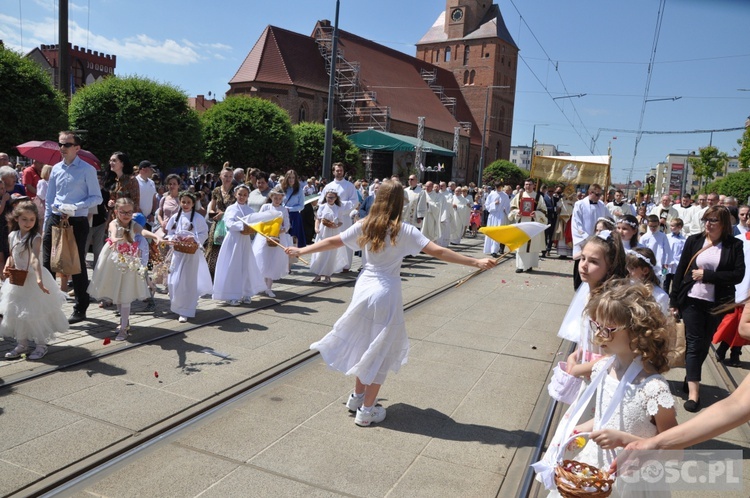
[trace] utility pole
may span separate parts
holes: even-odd
[[[340,0],[336,0],[336,4],[334,25],[332,37],[331,55],[327,109],[327,114],[325,122],[325,135],[323,165],[323,176],[327,181],[331,179],[332,155],[333,120],[335,96],[336,66],[338,46],[338,28]]]
[[[59,89],[70,101],[71,93],[70,70],[70,61],[68,45],[68,0],[59,0],[59,43],[58,66]]]

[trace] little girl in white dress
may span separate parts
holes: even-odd
[[[18,203],[13,210],[10,221],[12,231],[9,235],[10,256],[6,261],[3,271],[6,278],[0,290],[0,312],[3,316],[0,326],[0,336],[16,338],[17,344],[13,350],[5,354],[5,358],[10,359],[18,358],[29,352],[29,341],[35,342],[35,348],[26,359],[39,360],[47,353],[49,341],[54,335],[68,330],[68,321],[61,307],[66,301],[66,295],[59,289],[52,274],[41,265],[38,257],[42,240],[39,230],[39,217],[36,205],[29,201]],[[22,285],[11,282],[10,273],[16,270],[28,271]]]
[[[269,242],[265,237],[257,235],[253,243],[253,250],[258,266],[266,285],[265,293],[270,297],[276,297],[271,288],[274,280],[280,279],[289,273],[289,258],[281,247]],[[279,213],[283,219],[278,240],[280,245],[286,247],[292,245],[292,238],[289,234],[290,224],[289,211],[282,203],[285,194],[280,187],[276,187],[269,193],[269,202],[261,206],[260,212],[272,212]]]
[[[329,190],[325,195],[325,203],[319,206],[315,222],[316,242],[335,236],[340,234],[343,223],[342,217],[347,215],[335,190]],[[348,264],[347,248],[343,247],[322,254],[314,253],[311,259],[310,271],[317,275],[312,282],[318,282],[322,279],[324,283],[330,283],[330,276],[343,270]]]

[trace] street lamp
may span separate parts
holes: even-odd
[[[548,126],[548,124],[534,124],[533,127],[532,142],[531,153],[532,157],[532,161],[533,163],[533,158],[535,154],[535,144],[536,146],[535,137],[535,130],[537,126]]]
[[[564,99],[575,98],[579,98],[583,97],[587,95],[586,93],[580,93],[582,94],[568,95],[561,96],[555,97],[553,97],[552,100]]]
[[[681,96],[674,96],[676,97],[665,98],[661,98],[649,99],[645,100],[645,102],[667,101],[674,101],[678,100],[682,98]]]
[[[482,175],[484,167],[485,157],[485,147],[487,126],[488,110],[489,98],[490,90],[495,89],[507,89],[511,87],[506,85],[501,86],[495,85],[491,85],[486,87],[486,97],[482,133],[482,137],[478,175],[478,185],[482,186]]]

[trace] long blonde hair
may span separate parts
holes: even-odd
[[[390,244],[395,246],[401,226],[401,218],[404,201],[404,195],[403,186],[398,182],[390,180],[385,180],[381,184],[369,213],[363,222],[362,233],[358,238],[357,243],[361,248],[370,244],[370,251],[379,252],[384,249],[386,236],[390,235]]]

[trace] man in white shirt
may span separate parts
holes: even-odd
[[[648,215],[654,215],[658,217],[660,221],[660,231],[663,233],[670,233],[669,224],[673,219],[680,217],[680,213],[672,205],[672,201],[671,196],[666,194],[661,197],[661,201],[659,205],[654,206]]]
[[[510,211],[510,199],[504,191],[502,182],[498,181],[495,184],[496,189],[488,195],[484,204],[485,210],[489,213],[488,216],[487,226],[499,226],[508,224],[508,215]],[[491,255],[496,258],[503,252],[504,248],[503,246],[489,237],[485,237],[484,248],[483,252]]]
[[[624,194],[622,190],[616,189],[614,195],[614,200],[606,205],[607,208],[610,212],[612,218],[615,219],[624,215],[628,215],[629,214],[635,216],[636,214],[635,210],[632,205],[627,202],[624,198]],[[618,209],[621,214],[617,215]]]
[[[738,208],[738,212],[739,220],[738,224],[733,227],[733,231],[735,236],[739,235],[743,235],[747,233],[750,228],[748,225],[748,221],[750,217],[750,206],[743,205]]]
[[[337,192],[343,209],[345,213],[340,220],[342,223],[341,231],[348,229],[353,223],[351,214],[356,214],[359,207],[359,198],[353,184],[344,178],[344,167],[342,163],[338,162],[333,164],[332,169],[334,180],[326,184],[321,190],[318,204],[321,205],[325,202],[325,196],[327,192],[333,190]],[[344,272],[348,272],[351,267],[353,256],[353,250],[346,248],[348,263],[344,268]]]
[[[595,234],[595,229],[597,221],[600,217],[611,218],[610,213],[605,204],[600,200],[602,195],[602,187],[597,184],[593,184],[589,187],[587,196],[579,200],[574,204],[571,224],[573,243],[574,273],[574,289],[577,290],[582,283],[578,269],[581,252],[581,244],[589,237]]]
[[[140,189],[139,207],[141,212],[147,219],[147,224],[146,229],[150,231],[154,220],[154,214],[158,205],[156,197],[156,188],[155,184],[151,178],[154,172],[153,165],[148,160],[140,161],[138,175],[136,176]]]
[[[691,234],[691,225],[693,220],[694,210],[690,193],[685,193],[682,197],[679,205],[675,205],[673,206],[679,214],[679,218],[683,221],[682,230],[682,234],[686,237]]]
[[[422,220],[421,232],[427,238],[432,241],[437,241],[441,236],[441,214],[443,210],[442,206],[445,202],[445,197],[436,190],[433,182],[429,181],[424,184],[424,195],[419,197],[418,215]]]
[[[418,228],[421,228],[422,221],[422,217],[419,216],[418,209],[420,198],[424,196],[424,193],[418,184],[416,174],[410,174],[408,180],[408,186],[404,189],[405,197],[405,203],[404,210],[402,214],[402,221]]]
[[[672,260],[672,250],[667,237],[660,229],[661,225],[659,216],[655,215],[648,215],[648,231],[640,238],[639,242],[653,251],[656,258],[656,264],[654,268],[655,273],[662,283],[664,275],[662,268],[668,268]]]
[[[686,235],[691,235],[699,233],[703,230],[702,218],[709,206],[707,198],[709,197],[703,193],[698,195],[697,202],[693,205],[689,225],[689,229]],[[685,232],[684,227],[682,232]],[[686,227],[688,224],[686,221]]]

